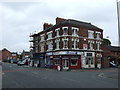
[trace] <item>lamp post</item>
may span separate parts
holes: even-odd
[[[116,0],[117,8],[117,12],[118,24],[118,44],[120,47],[120,16],[119,18],[120,14],[120,1]]]

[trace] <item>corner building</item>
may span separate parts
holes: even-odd
[[[31,45],[31,50],[33,58],[34,65],[36,65],[40,67],[48,67],[57,68],[57,67],[59,64],[62,69],[72,69],[91,68],[101,68],[102,64],[103,52],[102,48],[101,50],[103,39],[103,30],[95,26],[90,23],[83,22],[71,19],[65,19],[57,17],[56,20],[56,24],[54,25],[46,23],[44,23],[43,27],[43,31],[39,32],[40,33],[30,35],[30,36],[32,39],[31,41],[30,39]]]

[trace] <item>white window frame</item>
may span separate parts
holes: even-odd
[[[94,31],[90,30],[88,30],[88,38],[93,39],[94,39]]]
[[[96,31],[96,37],[97,35],[96,39],[99,39],[97,40],[101,39],[100,36],[101,36],[101,32]]]
[[[78,34],[79,28],[73,27],[72,28],[72,32],[73,32],[72,35],[73,36],[78,36]],[[74,30],[75,31],[73,31],[73,30]]]
[[[72,49],[78,49],[78,42],[79,42],[79,39],[72,39],[72,46],[74,41],[74,47],[72,47]],[[77,43],[76,43],[77,42]],[[77,44],[77,45],[76,44]],[[77,46],[77,47],[76,47]]]
[[[40,44],[41,51],[39,52],[44,52],[44,44]]]
[[[100,48],[101,42],[100,41],[96,41],[97,46],[97,50],[102,50]]]
[[[59,37],[59,34],[60,28],[56,28],[58,29],[55,29],[56,35],[56,37]]]
[[[44,35],[43,33],[41,36],[40,34],[41,39],[40,42],[43,42],[45,40]]]
[[[56,48],[57,50],[60,49],[60,39],[58,37],[55,41],[56,45]]]
[[[63,36],[68,35],[68,27],[62,27],[63,32]],[[64,31],[64,28],[67,28],[67,33],[65,35]]]
[[[54,31],[49,31],[51,32],[47,32],[48,37],[47,41],[48,40],[52,39],[52,32]]]
[[[47,42],[48,48],[48,50],[46,51],[53,50],[53,41],[52,40]]]
[[[68,38],[64,38],[62,40],[63,41],[63,49],[68,49]],[[67,47],[65,47],[65,42],[67,45],[66,45]],[[65,41],[65,40],[67,40]],[[66,42],[67,41],[67,42]]]
[[[89,50],[94,50],[94,41],[88,40],[88,47],[90,47],[90,48],[88,48]],[[91,45],[89,46],[89,45]],[[89,43],[90,43],[90,44]]]

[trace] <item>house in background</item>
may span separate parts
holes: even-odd
[[[110,67],[110,62],[112,62],[112,60],[115,64],[119,64],[120,66],[120,46],[103,46],[104,53],[103,56],[104,57],[103,61],[104,59],[103,63],[103,67]]]
[[[51,67],[56,68],[59,66],[63,69],[71,69],[90,68],[99,68],[101,67],[101,63],[103,56],[102,44],[103,40],[103,30],[91,24],[92,23],[82,22],[77,20],[69,19],[65,19],[57,17],[56,19],[56,23],[55,25],[46,23],[44,23],[43,27],[43,31],[40,32],[36,34],[31,35],[29,36],[33,39],[29,42],[32,42],[30,47],[33,54],[34,63],[39,65],[40,66],[45,64],[45,67],[48,67],[53,66]]]
[[[12,59],[12,55],[10,51],[5,48],[1,50],[0,53],[1,53],[0,57],[4,63],[5,62],[6,62],[10,59]]]

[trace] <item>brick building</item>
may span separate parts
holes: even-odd
[[[45,67],[49,67],[51,66],[56,69],[59,64],[62,69],[71,69],[90,68],[96,68],[101,66],[101,65],[103,50],[101,49],[103,40],[103,30],[95,26],[90,23],[83,22],[71,19],[65,19],[57,17],[56,19],[56,23],[55,25],[46,23],[44,23],[43,27],[43,31],[40,32],[35,34],[30,35],[31,40],[30,41],[31,44],[30,44],[32,56],[33,58],[34,64],[37,64],[38,66]]]
[[[12,58],[12,55],[10,51],[5,48],[4,49],[0,51],[1,55],[0,54],[0,59],[4,62],[8,62],[6,61]]]
[[[109,62],[114,61],[116,63],[120,64],[120,47],[116,46],[104,46],[102,47],[104,51],[103,57],[104,55],[103,67],[110,67],[110,66]]]

